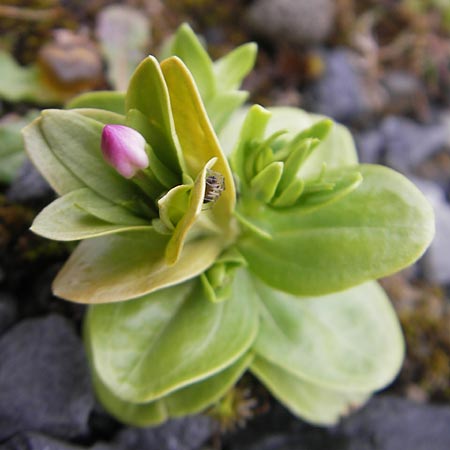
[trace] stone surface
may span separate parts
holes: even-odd
[[[251,6],[248,11],[247,18],[248,23],[255,32],[257,34],[276,41],[284,43],[289,42],[295,45],[304,45],[317,44],[323,42],[331,32],[333,25],[335,13],[335,6],[333,0],[257,0]]]
[[[361,77],[360,77],[353,61],[353,55],[350,51],[342,49],[336,49],[336,50],[324,52],[323,57],[325,65],[325,69],[324,73],[320,79],[312,85],[305,95],[307,103],[308,109],[331,117],[339,121],[345,122],[360,119],[371,112],[371,101],[368,96],[368,92]]]
[[[450,406],[420,405],[404,399],[392,397],[380,397],[374,399],[364,408],[343,422],[339,428],[339,434],[347,438],[348,444],[344,450],[407,450],[448,450],[450,446]]]
[[[379,163],[381,158],[384,144],[383,136],[377,128],[370,130],[358,133],[354,133],[355,142],[358,153],[359,159],[361,163],[370,163],[372,164]]]
[[[385,119],[382,123],[380,128],[384,141],[385,163],[396,170],[406,173],[413,171],[420,163],[445,146],[448,138],[446,127],[440,124],[428,125],[421,125],[409,119],[395,116],[392,116]]]
[[[53,191],[45,180],[35,168],[29,160],[27,159],[19,171],[18,175],[9,188],[6,194],[8,200],[12,202],[22,202],[31,201],[52,195]]]
[[[66,443],[61,441],[47,436],[36,433],[27,433],[25,434],[20,434],[15,436],[0,446],[0,450],[82,450],[85,448]],[[107,450],[107,448],[103,449]]]
[[[13,297],[6,292],[0,291],[0,335],[4,333],[16,320],[18,315],[17,305]]]
[[[433,207],[435,214],[435,221],[436,231],[434,239],[424,256],[422,263],[425,276],[432,282],[446,284],[450,284],[450,207],[445,198],[443,190],[436,184],[430,181],[417,178],[411,179],[427,198]]]
[[[381,396],[373,399],[363,408],[344,420],[337,427],[327,428],[315,427],[293,419],[287,413],[281,414],[277,411],[272,422],[272,413],[262,421],[257,421],[244,430],[231,437],[224,447],[228,450],[399,450],[448,450],[450,446],[450,406],[420,405],[404,399],[388,396]],[[285,418],[280,423],[280,416]]]
[[[142,429],[140,428],[128,428],[119,433],[118,437],[115,443],[118,448],[129,450],[141,450],[145,449],[152,450],[196,450],[213,434],[213,423],[211,419],[201,415],[172,420],[158,427]]]
[[[0,440],[7,439],[15,433],[23,431],[38,431],[57,437],[70,438],[82,435],[88,432],[88,417],[93,407],[94,401],[82,343],[67,320],[57,315],[51,315],[43,318],[24,320],[4,334],[0,340]]]

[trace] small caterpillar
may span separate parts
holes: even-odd
[[[225,180],[223,175],[217,172],[207,169],[207,176],[205,182],[205,192],[203,202],[205,204],[212,204],[216,202],[219,198],[222,193],[225,189]]]

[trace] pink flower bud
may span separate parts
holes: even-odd
[[[150,164],[145,149],[146,142],[143,136],[135,130],[126,126],[109,124],[111,125],[105,125],[102,132],[101,147],[103,155],[106,161],[118,171],[124,178],[130,178],[134,176],[137,171],[144,169]]]

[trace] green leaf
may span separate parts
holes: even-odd
[[[237,89],[240,85],[242,81],[252,69],[255,63],[258,49],[256,43],[247,43],[238,47],[218,60],[214,62],[214,71],[218,88],[221,90]]]
[[[192,228],[201,214],[205,195],[205,189],[207,173],[210,168],[216,163],[216,157],[207,162],[202,170],[197,177],[190,193],[187,209],[176,225],[173,233],[168,243],[166,250],[166,260],[169,265],[174,264],[179,258],[186,240],[189,232]]]
[[[251,370],[278,400],[288,408],[292,413],[313,424],[318,425],[333,425],[337,423],[341,417],[345,416],[357,407],[361,406],[368,398],[371,394],[360,392],[356,393],[349,391],[339,391],[322,387],[314,383],[295,376],[278,366],[267,361],[262,358],[256,358],[251,367]]]
[[[127,210],[97,195],[87,187],[69,193],[57,199],[41,211],[35,219],[31,228],[33,232],[50,239],[65,241],[77,240],[126,231],[139,230],[150,228],[150,223],[132,214]]]
[[[126,424],[141,427],[159,424],[170,418],[199,413],[220,399],[237,381],[249,365],[252,359],[251,354],[245,354],[232,365],[217,374],[202,381],[194,383],[186,387],[176,391],[158,400],[151,402],[138,404],[126,401],[118,397],[103,384],[99,377],[93,369],[94,388],[99,399],[108,412],[121,422]]]
[[[169,236],[163,236],[154,230],[115,234],[83,241],[72,254],[54,281],[53,288],[55,295],[77,302],[94,304],[120,301],[138,297],[181,282],[200,274],[210,266],[222,250],[224,244],[222,239],[211,237],[194,239],[186,244],[180,257],[176,264],[168,266],[165,260],[165,251]]]
[[[226,124],[233,111],[240,107],[247,99],[249,94],[245,91],[229,91],[221,92],[219,91],[215,96],[211,98],[205,106],[212,125],[217,134],[219,133]]]
[[[180,389],[219,373],[234,363],[246,352],[256,336],[258,321],[255,301],[248,275],[243,271],[236,275],[231,296],[226,302],[215,304],[209,302],[198,279],[174,286],[133,301],[90,307],[87,324],[90,339],[93,365],[104,384],[119,397],[128,401],[142,403],[155,400]],[[181,407],[186,400],[181,400]]]
[[[298,298],[273,289],[261,283],[254,283],[260,299],[261,317],[259,333],[253,347],[256,354],[296,376],[316,385],[335,390],[368,392],[382,388],[393,380],[401,366],[404,352],[404,346],[400,326],[394,311],[383,290],[373,281],[348,290],[320,297]]]
[[[353,140],[348,130],[344,127],[338,124],[334,124],[326,138],[315,150],[307,162],[303,165],[299,175],[305,178],[309,178],[315,176],[321,169],[323,161],[327,163],[327,167],[330,169],[353,165],[357,163],[357,154]],[[267,137],[280,130],[287,130],[290,132],[286,135],[286,139],[293,139],[298,133],[307,129],[313,125],[326,119],[322,116],[308,113],[300,109],[287,107],[272,107],[267,109],[268,114],[272,114],[270,120],[265,130],[265,136]],[[249,108],[241,108],[235,112],[221,132],[219,137],[225,154],[229,155],[242,139],[236,132],[244,125]]]
[[[307,178],[313,177],[322,171],[322,163],[326,163],[329,170],[336,168],[353,165],[357,163],[357,154],[353,140],[348,130],[341,125],[337,124],[330,128],[329,119],[319,115],[311,114],[296,108],[282,107],[268,108],[272,115],[266,131],[267,136],[281,129],[285,129],[290,132],[286,135],[287,139],[294,138],[296,134],[309,128],[319,122],[319,129],[313,129],[312,133],[312,137],[325,136],[327,136],[314,151],[302,167],[299,173],[299,177]],[[304,137],[311,137],[307,135]]]
[[[178,173],[184,166],[183,158],[177,138],[171,110],[169,95],[167,87],[158,61],[152,56],[148,56],[140,64],[131,78],[126,96],[126,111],[137,110],[144,115],[147,121],[146,127],[139,130],[156,152],[158,156],[165,165],[174,172]]]
[[[266,109],[259,105],[253,105],[248,111],[242,124],[242,127],[233,129],[234,136],[239,136],[237,145],[230,157],[230,161],[234,172],[238,177],[241,183],[245,182],[247,178],[245,169],[252,143],[254,142],[263,140],[267,126],[271,116],[271,113]],[[236,129],[240,129],[239,135],[236,133]]]
[[[269,203],[276,191],[279,182],[283,173],[283,169],[284,163],[276,161],[268,165],[253,178],[250,183],[250,187],[260,201],[264,203]]]
[[[212,62],[208,54],[199,41],[197,37],[189,25],[186,23],[179,27],[171,44],[170,55],[179,57],[186,65],[194,78],[202,99],[206,102],[212,96],[216,89],[215,80]]]
[[[14,114],[6,115],[0,122],[0,182],[9,183],[15,178],[21,166],[26,158],[23,141],[21,133],[21,129],[30,123],[37,115],[36,111],[32,110],[23,117]]]
[[[125,93],[116,91],[95,91],[93,92],[83,93],[69,101],[66,105],[66,109],[86,108],[90,108],[106,110],[122,115],[126,113],[125,106]]]
[[[273,238],[267,239],[248,228],[238,243],[238,248],[247,260],[251,271],[273,287],[298,295],[319,295],[342,290],[369,280],[393,273],[409,265],[419,258],[431,241],[434,233],[433,209],[417,188],[403,176],[385,167],[361,164],[358,168],[364,178],[362,184],[342,199],[307,214],[294,208],[279,210],[266,208],[248,212],[254,217],[246,217],[247,211],[239,212]]]
[[[42,112],[41,127],[45,139],[48,143],[50,150],[69,172],[82,182],[82,187],[88,187],[101,196],[123,206],[131,205],[134,200],[141,194],[135,185],[120,175],[110,166],[105,162],[100,149],[101,136],[103,124],[72,111],[52,110]],[[53,167],[45,168],[44,174],[54,171]],[[35,151],[40,152],[41,148]]]
[[[38,65],[32,65],[27,67],[23,67],[16,63],[10,54],[4,51],[0,51],[0,98],[4,99],[11,102],[18,102],[25,101],[35,103],[42,105],[57,105],[63,103],[68,93],[54,89],[50,84],[45,82],[45,77]]]
[[[95,120],[104,124],[115,124],[124,125],[126,124],[126,120],[125,116],[117,113],[101,109],[91,108],[80,108],[78,109],[73,109],[73,113],[74,112],[88,118]]]
[[[175,56],[162,62],[161,66],[169,91],[176,131],[181,145],[188,175],[193,179],[201,172],[206,162],[214,158],[218,159],[213,169],[224,176],[226,188],[214,206],[214,212],[220,223],[227,223],[235,205],[235,191],[233,179],[228,163],[220,148],[219,143],[209,121],[193,79],[185,65]]]
[[[85,187],[84,183],[69,170],[66,167],[54,154],[42,131],[42,117],[39,117],[22,130],[26,150],[30,159],[58,195],[63,195],[77,189]]]
[[[97,17],[97,21],[96,34],[98,38],[107,63],[108,68],[107,72],[109,81],[115,89],[122,90],[126,89],[130,78],[134,70],[138,64],[145,56],[145,50],[150,40],[150,27],[149,18],[136,9],[123,5],[111,5],[101,10]]]

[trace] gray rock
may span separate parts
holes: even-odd
[[[288,42],[295,45],[308,45],[322,43],[329,35],[333,26],[335,14],[335,3],[331,0],[256,0],[248,10],[247,19],[249,26],[258,34],[267,38],[283,43]]]
[[[396,70],[392,70],[387,72],[384,76],[382,82],[386,90],[388,97],[388,110],[395,114],[407,113],[413,111],[422,109],[428,105],[424,87],[421,81],[413,74],[408,72]]]
[[[343,122],[356,120],[371,113],[371,99],[367,96],[368,92],[353,62],[353,54],[347,50],[341,49],[335,50],[326,52],[322,55],[325,63],[325,71],[322,77],[310,87],[310,88],[305,94],[308,109],[326,115]]]
[[[12,202],[25,202],[47,197],[53,193],[51,188],[46,181],[34,167],[30,160],[27,159],[22,166],[17,176],[10,186],[6,194],[7,199]]]
[[[36,431],[46,433],[56,437],[70,438],[86,434],[88,430],[88,418],[94,404],[94,399],[82,344],[68,320],[56,315],[22,321],[2,336],[0,342],[0,440],[8,438],[15,433],[23,431]]]
[[[285,420],[287,425],[283,431],[272,425],[270,417],[266,417],[266,424],[265,428],[254,430],[252,439],[247,439],[245,443],[240,442],[240,434],[226,443],[229,450],[403,450],[450,450],[450,407],[421,404],[417,404],[409,400],[388,396],[374,398],[362,409],[345,419],[338,426],[331,428],[323,428],[311,426],[299,421],[300,426],[292,427],[289,416]]]
[[[421,125],[409,119],[393,116],[384,119],[380,129],[384,137],[385,147],[385,163],[396,170],[406,173],[413,171],[420,163],[445,146],[448,138],[446,127],[440,124],[430,125]]]
[[[0,292],[0,335],[4,333],[16,320],[18,315],[17,306],[16,302],[12,296],[5,292]]]
[[[83,450],[83,447],[76,446],[36,433],[28,433],[24,434],[20,434],[15,436],[2,445],[0,445],[0,450]]]
[[[357,148],[359,159],[361,163],[370,163],[372,164],[379,163],[381,158],[384,144],[384,139],[382,134],[376,129],[354,134],[355,142]]]
[[[205,416],[191,416],[180,419],[174,419],[158,427],[145,429],[135,428],[128,428],[119,433],[116,443],[118,447],[130,450],[193,450],[199,448],[206,440],[210,438],[213,432],[213,421],[209,418]]]
[[[87,450],[87,447],[82,447],[69,443],[38,433],[31,432],[16,435],[2,445],[0,445],[0,450]],[[89,448],[91,450],[126,450],[101,442],[100,442]]]
[[[349,450],[446,450],[450,449],[450,406],[422,405],[416,404],[408,400],[394,397],[376,397],[364,408],[343,422],[339,428],[339,434],[344,435],[349,443],[342,449]]]
[[[434,239],[424,256],[422,263],[424,273],[427,278],[432,282],[440,284],[450,284],[450,206],[446,201],[443,191],[438,185],[430,181],[416,178],[411,179],[427,198],[433,207],[435,214],[435,221],[436,231]]]

